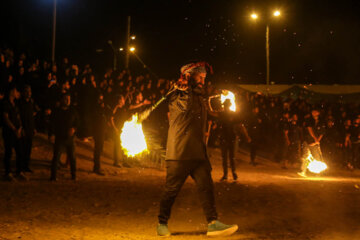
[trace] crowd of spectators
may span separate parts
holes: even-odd
[[[149,74],[141,75],[136,75],[128,71],[114,71],[110,69],[103,74],[95,73],[90,65],[80,67],[76,64],[70,62],[68,58],[63,58],[61,62],[53,65],[48,61],[35,58],[30,58],[24,54],[16,56],[12,50],[3,48],[0,52],[0,100],[5,103],[10,99],[14,99],[15,104],[19,104],[20,115],[26,122],[30,115],[24,116],[24,110],[18,99],[30,99],[33,103],[31,109],[34,118],[30,130],[43,132],[51,136],[56,130],[52,124],[53,113],[67,101],[63,96],[70,96],[71,106],[76,110],[78,118],[75,135],[81,140],[86,141],[91,137],[98,136],[100,131],[106,133],[98,139],[112,139],[114,143],[114,165],[118,166],[122,165],[119,159],[122,155],[119,140],[120,127],[121,123],[135,112],[140,111],[154,103],[170,89],[171,81],[166,79],[154,79]],[[332,162],[351,169],[360,167],[359,138],[360,112],[359,106],[355,104],[334,103],[326,101],[311,104],[301,97],[296,99],[287,99],[255,93],[243,92],[237,94],[237,101],[240,110],[236,113],[240,116],[242,125],[247,129],[247,134],[237,134],[244,145],[250,145],[251,160],[254,164],[257,150],[266,152],[272,156],[275,161],[282,162],[285,168],[288,164],[284,158],[295,162],[301,159],[301,145],[307,134],[307,124],[313,110],[317,110],[320,116],[323,132],[321,142],[324,158]],[[154,149],[160,149],[166,141],[167,123],[167,111],[165,103],[144,123],[145,132],[157,137],[152,138],[152,142],[156,142]],[[219,146],[218,138],[221,125],[216,118],[211,119],[209,146]],[[10,113],[6,106],[2,108],[2,116],[3,135],[8,121],[3,119],[3,113]],[[209,81],[207,85],[209,96],[216,91]],[[28,165],[24,164],[23,168],[18,170],[18,174],[26,170],[31,171]],[[103,119],[95,116],[98,112],[98,106],[102,106],[101,112]],[[101,143],[93,157],[98,156],[102,149]],[[98,166],[93,170],[101,174]],[[10,131],[13,126],[17,130],[17,126],[10,125]],[[21,98],[15,90],[21,92]],[[10,144],[11,149],[17,144]],[[99,124],[102,120],[104,124]]]

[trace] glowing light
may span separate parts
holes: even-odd
[[[130,39],[135,40],[136,38],[136,36],[134,35],[130,37],[132,38]]]
[[[133,115],[131,120],[125,122],[120,135],[121,144],[122,148],[127,156],[129,156],[133,157],[136,155],[147,151],[147,146],[145,136],[142,129],[142,124],[138,122],[138,115],[136,114],[134,115]]]
[[[308,167],[307,167],[310,172],[317,173],[317,174],[327,169],[327,164],[321,161],[316,160],[311,154],[310,152],[307,158],[308,159],[310,163],[309,163]]]
[[[124,50],[121,46],[121,48],[119,48],[119,51],[123,51]]]
[[[134,52],[135,51],[135,47],[130,47],[130,50],[129,48],[130,52]]]
[[[277,17],[280,16],[281,12],[280,14],[280,11],[276,10],[278,11],[275,11],[273,15]]]
[[[252,13],[251,16],[251,18],[255,20],[256,19],[258,18],[258,15],[254,13]]]
[[[221,97],[221,101],[222,105],[224,103],[226,99],[229,99],[231,104],[230,109],[230,110],[235,112],[236,110],[235,97],[234,93],[231,93],[233,92],[227,90],[223,90],[220,99]]]

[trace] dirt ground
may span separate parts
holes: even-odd
[[[78,179],[75,183],[70,180],[69,168],[60,171],[58,183],[49,182],[49,166],[52,155],[51,146],[44,136],[37,136],[34,145],[32,167],[34,171],[28,182],[8,182],[0,181],[0,239],[46,239],[55,240],[66,239],[107,240],[124,239],[143,240],[160,239],[156,235],[157,216],[160,198],[164,183],[165,171],[153,168],[144,168],[135,163],[133,168],[116,168],[112,166],[112,143],[105,143],[105,152],[102,158],[102,166],[107,176],[101,177],[92,173],[92,143],[77,143]],[[218,182],[222,174],[220,152],[216,149],[210,149],[215,184],[216,200],[220,221],[239,224],[239,230],[235,235],[221,239],[303,239],[326,240],[360,239],[360,171],[350,172],[331,168],[325,175],[311,177],[304,179],[297,176],[295,167],[285,170],[274,163],[262,158],[257,159],[260,164],[255,167],[248,165],[248,152],[237,152],[236,159],[239,178],[237,182]],[[170,239],[188,240],[197,239],[206,239],[206,223],[193,181],[188,179],[174,205],[169,227],[173,234]]]

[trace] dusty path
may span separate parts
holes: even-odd
[[[160,239],[154,234],[157,221],[158,203],[164,182],[165,172],[155,169],[137,167],[120,169],[112,167],[110,158],[112,149],[110,143],[106,143],[106,148],[103,167],[107,175],[103,178],[90,173],[92,166],[92,144],[78,143],[78,182],[71,182],[68,169],[62,170],[57,183],[48,182],[49,174],[48,167],[51,156],[51,148],[43,137],[38,137],[35,143],[33,162],[35,173],[30,176],[30,181],[10,183],[0,181],[0,239],[135,239]],[[236,235],[223,239],[314,239],[318,240],[347,239],[360,239],[360,172],[329,172],[328,176],[303,179],[296,177],[295,169],[283,170],[276,165],[264,159],[260,159],[261,164],[255,168],[248,165],[246,153],[237,153],[239,181],[235,182],[220,183],[221,169],[219,151],[211,150],[214,174],[217,206],[221,221],[239,224],[240,230]],[[205,239],[206,225],[194,183],[189,179],[182,190],[174,206],[169,226],[174,235],[171,239]]]

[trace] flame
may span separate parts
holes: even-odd
[[[147,151],[147,146],[144,134],[142,128],[142,124],[138,122],[138,115],[134,113],[131,120],[125,122],[120,135],[121,144],[122,148],[127,156],[129,156],[133,157],[136,155]]]
[[[231,93],[233,92],[227,90],[223,90],[221,96],[221,101],[222,105],[224,103],[226,99],[229,99],[231,103],[230,110],[235,112],[236,110],[235,97],[234,93]]]
[[[310,162],[307,168],[308,168],[309,171],[315,173],[319,173],[327,169],[327,164],[321,161],[316,160],[311,154],[310,152],[307,158],[309,161]]]

